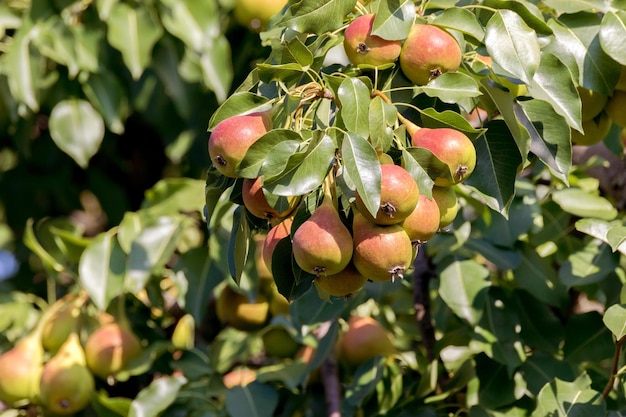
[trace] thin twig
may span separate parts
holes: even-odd
[[[613,388],[619,365],[619,361],[621,354],[623,345],[626,341],[626,336],[624,336],[616,342],[612,365],[610,378],[605,387],[602,393],[603,398],[607,399],[611,392]]]

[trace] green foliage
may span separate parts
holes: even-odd
[[[306,0],[289,2],[263,33],[251,33],[229,21],[234,1],[22,1],[0,3],[0,248],[21,257],[21,272],[0,284],[0,351],[4,352],[35,329],[58,296],[78,293],[87,300],[80,308],[81,335],[85,338],[106,314],[128,324],[143,341],[143,351],[119,374],[101,381],[84,416],[292,416],[327,415],[333,407],[344,416],[617,416],[625,411],[623,352],[626,316],[624,200],[596,172],[620,163],[606,154],[584,161],[575,158],[569,132],[583,129],[577,86],[612,95],[625,62],[626,3],[598,1],[404,1]],[[477,152],[477,167],[468,180],[454,186],[461,208],[452,224],[421,245],[414,266],[394,282],[372,283],[346,299],[318,293],[313,276],[294,263],[289,237],[277,244],[268,278],[255,257],[261,238],[274,222],[253,217],[242,204],[242,179],[262,176],[266,194],[302,198],[294,216],[294,228],[311,216],[324,192],[332,194],[342,220],[349,226],[356,192],[372,214],[380,208],[380,152],[411,172],[422,194],[431,195],[435,177],[452,177],[449,167],[428,150],[411,146],[409,122],[423,127],[459,129],[471,139]],[[397,65],[353,67],[342,55],[343,30],[359,13],[376,13],[372,32],[385,39],[404,40],[415,20],[449,30],[464,51],[459,72],[443,74],[422,87],[411,84]],[[270,110],[274,128],[252,145],[237,170],[242,178],[223,178],[211,165],[206,152],[207,132],[229,116]],[[392,336],[397,353],[355,366],[342,361],[340,345],[351,315],[373,316]],[[252,303],[268,299],[270,312],[262,329],[244,332],[218,320],[216,296],[228,284]],[[273,358],[264,351],[262,336],[272,326],[285,328],[301,348],[293,358]],[[177,322],[188,312],[196,323],[195,346],[179,347],[170,340]],[[227,388],[224,374],[241,368],[254,371],[254,381]],[[621,128],[614,127],[602,146],[622,153]],[[488,111],[479,127],[465,117],[477,107]],[[153,171],[153,177],[130,189],[141,169]],[[27,413],[25,403],[5,413]]]

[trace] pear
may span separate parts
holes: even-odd
[[[260,112],[243,115],[232,116],[218,123],[211,132],[208,143],[208,151],[211,160],[216,169],[226,177],[239,178],[240,176],[237,172],[238,165],[244,157],[250,146],[271,129],[271,118],[269,113],[265,112]]]
[[[400,166],[392,164],[381,164],[381,173],[380,207],[374,219],[365,206],[358,192],[355,194],[357,206],[360,212],[369,220],[377,224],[384,225],[394,224],[402,222],[416,207],[419,197],[419,188],[410,173]]]
[[[413,259],[413,248],[410,238],[402,227],[398,224],[385,226],[377,225],[369,221],[360,213],[355,213],[353,226],[354,240],[354,250],[353,263],[357,270],[369,280],[381,282],[402,278],[404,271],[409,268]]]
[[[141,344],[139,338],[134,334],[124,319],[119,322],[114,322],[105,324],[96,329],[89,337],[85,345],[85,352],[87,364],[90,370],[98,377],[105,379],[116,374],[125,368],[129,361],[138,356],[141,352]]]
[[[0,355],[0,401],[10,405],[22,401],[35,402],[39,392],[39,382],[43,363],[44,351],[40,341],[40,333],[34,332],[21,339],[13,348]]]
[[[367,280],[365,276],[361,274],[351,262],[341,271],[332,275],[320,275],[313,281],[316,286],[327,294],[338,297],[346,297],[356,292],[362,288]]]
[[[265,328],[261,336],[266,356],[278,358],[293,358],[302,345],[295,339],[293,333],[283,326],[278,325]]]
[[[605,107],[609,98],[607,95],[579,86],[578,85],[577,89],[581,102],[582,122],[590,120],[596,117]]]
[[[291,228],[293,221],[293,217],[289,217],[271,228],[268,233],[264,241],[262,251],[262,256],[266,266],[269,271],[272,272],[272,257],[277,244],[283,239],[289,237],[291,232]]]
[[[77,297],[73,294],[69,297],[65,297],[57,301],[50,309],[51,313],[43,325],[41,336],[41,342],[43,346],[47,351],[55,353],[66,340],[73,330],[80,315],[80,307],[84,301],[82,297]]]
[[[400,53],[402,42],[399,40],[388,40],[372,34],[373,23],[375,18],[375,14],[367,14],[358,17],[349,24],[344,33],[344,47],[346,54],[352,63],[356,65],[364,64],[374,66],[380,66],[394,63],[397,59]]]
[[[226,284],[216,298],[216,314],[221,323],[243,331],[250,331],[257,330],[263,327],[269,316],[269,303],[265,294],[259,293],[254,301],[249,300],[247,296],[236,291]]]
[[[298,196],[283,197],[279,202],[281,206],[278,210],[270,205],[262,187],[262,177],[258,177],[253,179],[245,178],[242,183],[242,198],[244,205],[249,212],[256,217],[270,220],[275,219],[279,219],[287,217],[297,206],[300,200]]]
[[[589,146],[599,143],[609,134],[613,122],[606,112],[601,112],[599,115],[592,119],[582,122],[584,134],[574,129],[570,129],[571,133],[571,140],[574,145]]]
[[[608,100],[605,107],[605,111],[608,116],[613,122],[621,127],[626,127],[626,91],[616,90],[612,96]]]
[[[407,78],[417,85],[424,85],[443,73],[457,71],[462,61],[462,52],[455,38],[444,30],[436,26],[427,24],[414,24],[403,44],[399,58],[401,70]]]
[[[451,178],[438,177],[434,179],[435,185],[442,186],[448,186],[459,183],[469,177],[475,169],[476,163],[476,151],[473,142],[463,133],[454,129],[448,128],[419,128],[411,134],[412,145],[416,147],[426,148],[449,167]]]
[[[42,405],[48,410],[57,415],[70,415],[86,408],[95,389],[94,377],[87,366],[85,354],[77,333],[73,332],[69,335],[67,339],[52,358],[45,363],[41,376],[40,385],[40,397]]]
[[[439,208],[435,200],[428,198],[424,195],[420,193],[418,203],[413,211],[401,224],[413,243],[426,242],[436,234],[439,228],[440,222],[440,215]]]
[[[195,344],[195,319],[191,314],[187,313],[181,317],[176,325],[171,338],[173,346],[179,349],[192,349]]]
[[[391,333],[384,328],[378,321],[371,317],[351,316],[348,321],[348,328],[339,341],[339,357],[343,362],[353,366],[357,366],[376,356],[386,356],[394,354],[397,351],[393,344]]]
[[[331,275],[339,272],[347,266],[352,256],[353,250],[353,242],[350,232],[341,220],[331,198],[327,195],[320,205],[307,220],[300,225],[293,235],[292,245],[294,258],[299,267],[305,271],[317,275]]]
[[[434,186],[432,192],[432,196],[438,207],[440,215],[440,222],[439,227],[444,228],[453,222],[459,210],[458,199],[453,188],[449,187],[442,187]]]

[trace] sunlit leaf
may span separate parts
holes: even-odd
[[[129,417],[155,417],[159,415],[170,405],[174,402],[182,386],[188,381],[183,377],[163,377],[154,380],[148,387],[139,392],[131,404],[129,412]]]
[[[574,415],[586,416],[597,415],[605,415],[606,411],[606,403],[602,397],[601,393],[591,388],[591,379],[585,372],[572,382],[556,379],[547,384],[542,388],[537,397],[537,406],[531,417],[543,417],[547,416],[562,417],[570,417]]]
[[[87,167],[92,156],[96,154],[104,137],[104,122],[100,114],[93,108],[89,102],[78,99],[67,99],[57,103],[52,110],[49,120],[50,135],[59,148],[72,157],[77,164],[83,168]]]
[[[348,174],[356,186],[356,190],[359,194],[368,211],[375,217],[380,205],[380,193],[381,175],[380,164],[375,150],[365,138],[349,131],[344,137],[341,153],[345,168]]]
[[[254,382],[245,386],[237,386],[227,391],[226,396],[226,409],[231,417],[272,417],[279,401],[278,393],[272,386],[258,382]]]
[[[567,189],[557,190],[552,194],[552,198],[563,210],[580,217],[590,217],[605,220],[613,220],[618,214],[616,209],[611,202],[604,197],[597,195],[591,194],[579,188],[565,188]]]
[[[540,48],[536,32],[525,23],[517,13],[509,10],[498,10],[489,20],[486,27],[485,44],[493,62],[502,68],[509,74],[518,78],[526,83],[530,82],[540,62]]]
[[[280,27],[286,27],[301,33],[310,33],[321,34],[328,31],[332,31],[341,26],[344,16],[353,9],[357,0],[315,0],[303,1],[301,0],[292,4],[276,25]]]
[[[483,314],[486,291],[490,285],[488,280],[489,272],[484,266],[472,261],[456,261],[449,265],[441,272],[440,281],[439,294],[446,304],[453,310],[455,314],[473,324],[477,324]]]
[[[618,340],[622,338],[626,335],[626,306],[622,304],[614,304],[607,309],[604,314],[603,318],[603,322],[616,338]]]
[[[384,39],[393,40],[401,40],[405,39],[409,32],[410,28],[414,21],[416,13],[415,10],[415,4],[410,0],[391,0],[378,3],[379,7],[376,11],[371,33]]]
[[[621,64],[626,66],[626,50],[624,47],[623,40],[626,36],[626,11],[621,10],[615,12],[611,11],[606,13],[603,17],[599,33],[600,44],[605,52],[615,60]]]
[[[360,79],[356,78],[348,77],[341,84],[338,91],[338,99],[341,104],[341,108],[340,112],[343,123],[348,130],[356,133],[365,138],[369,137],[369,112],[371,97],[370,89]]]

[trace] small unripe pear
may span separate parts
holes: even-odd
[[[396,224],[402,222],[416,207],[419,197],[419,188],[410,173],[400,166],[391,164],[382,164],[381,171],[380,206],[375,218],[370,214],[358,192],[355,194],[357,206],[360,212],[369,220],[377,224],[384,225]]]
[[[379,282],[383,282],[403,277],[404,272],[410,267],[413,257],[413,246],[409,237],[402,227],[398,224],[385,226],[377,225],[369,221],[361,213],[355,213],[353,222],[354,248],[353,263],[357,270],[368,279]]]
[[[192,349],[195,344],[195,321],[194,317],[190,314],[184,314],[179,320],[176,326],[172,335],[172,343],[176,348],[181,349]]]
[[[371,34],[375,17],[375,14],[367,14],[357,18],[348,25],[344,33],[344,47],[346,54],[352,63],[356,65],[365,64],[374,66],[378,66],[394,63],[400,54],[401,46],[401,40],[388,40]]]
[[[262,335],[262,340],[266,356],[280,358],[293,358],[302,345],[301,345],[287,329],[281,326],[273,326],[267,328]]]
[[[447,32],[439,27],[427,24],[414,24],[403,44],[399,58],[401,69],[405,76],[414,83],[418,85],[425,85],[431,80],[444,73],[457,71],[462,61],[462,53],[457,41]]]
[[[339,344],[340,359],[345,362],[353,366],[357,366],[376,356],[386,356],[394,354],[396,350],[392,342],[392,335],[377,321],[370,317],[351,316],[348,321],[348,328],[341,338]]]
[[[216,314],[221,323],[243,331],[250,331],[259,329],[263,327],[267,320],[269,315],[269,303],[265,294],[259,293],[256,300],[252,301],[244,294],[238,293],[234,289],[227,285],[219,293],[216,300]]]
[[[433,154],[443,162],[448,165],[452,178],[438,177],[434,179],[435,185],[442,186],[448,186],[459,183],[469,177],[475,169],[476,163],[476,151],[473,142],[463,133],[454,129],[448,128],[419,128],[411,134],[412,145],[430,150]]]
[[[61,345],[66,341],[67,337],[71,334],[80,315],[80,306],[77,300],[60,299],[50,308],[53,309],[57,308],[47,319],[42,329],[41,338],[41,342],[44,348],[50,352],[57,352]]]
[[[596,117],[605,107],[609,98],[607,95],[579,86],[577,89],[581,102],[582,112],[582,122],[587,121]]]
[[[0,355],[0,400],[7,404],[13,404],[17,402],[26,400],[31,402],[36,401],[39,393],[39,382],[43,364],[44,351],[40,341],[39,334],[33,333],[22,339],[11,349]]]
[[[606,112],[602,112],[593,119],[582,122],[584,133],[581,133],[575,129],[571,129],[571,140],[574,145],[590,146],[600,142],[607,136],[611,129],[612,125],[612,121]]]
[[[432,192],[432,196],[438,206],[440,215],[440,222],[439,227],[444,228],[453,222],[459,210],[458,199],[453,188],[449,187],[440,187],[434,186]]]
[[[48,410],[55,414],[62,415],[72,415],[88,406],[91,394],[95,391],[95,384],[93,376],[86,364],[85,354],[77,334],[71,333],[55,355],[44,365],[40,382],[40,396],[42,405]]]
[[[271,118],[269,113],[264,112],[262,113],[253,113],[245,115],[239,115],[230,117],[218,123],[211,132],[208,143],[208,150],[211,161],[217,170],[225,176],[233,178],[239,178],[237,171],[238,166],[246,154],[250,146],[271,129]]]
[[[302,223],[294,233],[292,243],[293,253],[295,261],[304,271],[317,275],[331,275],[337,273],[346,267],[352,257],[353,247],[352,237],[350,232],[341,220],[338,213],[329,197],[325,197],[322,203],[306,221]]]
[[[622,127],[626,127],[626,91],[615,90],[613,95],[609,98],[606,104],[605,109],[606,113],[613,122],[618,125]]]
[[[141,344],[139,339],[128,326],[115,322],[104,325],[95,330],[89,337],[85,345],[85,352],[87,364],[90,370],[97,376],[104,379],[114,375],[123,370],[131,360],[138,356],[141,352]]]

